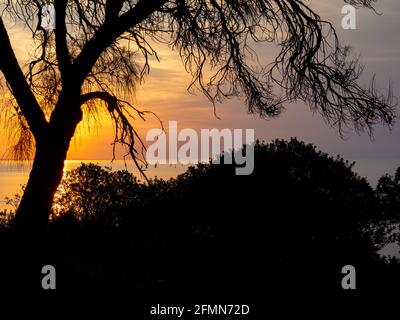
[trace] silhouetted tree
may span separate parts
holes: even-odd
[[[372,225],[374,232],[375,241],[382,247],[390,243],[396,242],[400,242],[400,234],[399,230],[400,222],[400,168],[398,168],[393,176],[386,174],[379,179],[376,189],[376,196],[379,203],[379,215],[376,216],[376,221]]]
[[[347,264],[355,265],[357,272],[357,295],[362,296],[381,291],[377,288],[397,288],[396,267],[384,265],[375,251],[379,250],[371,223],[378,223],[382,217],[374,192],[367,182],[352,171],[353,164],[338,157],[331,157],[310,145],[294,139],[290,141],[277,140],[270,144],[255,143],[255,172],[250,176],[236,176],[233,165],[199,164],[173,180],[153,180],[139,188],[134,180],[127,179],[127,185],[119,184],[118,191],[133,190],[126,193],[125,205],[114,207],[105,213],[102,200],[90,204],[91,216],[68,223],[68,214],[62,214],[51,224],[57,239],[65,239],[66,245],[77,256],[81,252],[91,252],[91,259],[134,270],[140,269],[141,278],[146,280],[146,286],[166,290],[169,294],[183,292],[186,298],[204,294],[208,297],[259,297],[258,287],[274,291],[274,299],[308,298],[321,295],[338,297],[347,294],[341,287],[341,268]],[[63,209],[81,212],[81,198],[99,199],[104,196],[104,190],[117,191],[112,179],[102,178],[112,173],[99,167],[86,165],[72,171],[62,185],[73,194],[68,199],[78,199]],[[90,182],[98,178],[107,184],[98,189],[92,189]],[[104,283],[105,279],[98,276],[95,282]],[[118,287],[118,282],[110,285]]]
[[[393,176],[387,174],[380,178],[376,190],[377,196],[381,203],[384,214],[386,219],[396,220],[400,220],[400,168],[398,168]]]
[[[353,164],[338,157],[331,157],[309,144],[293,139],[289,141],[277,140],[269,144],[255,143],[255,172],[249,176],[236,176],[234,165],[200,164],[174,179],[168,181],[157,179],[145,184],[138,182],[128,171],[114,172],[96,165],[83,165],[66,174],[53,204],[57,211],[49,226],[49,236],[42,261],[58,261],[60,290],[56,293],[66,297],[73,295],[75,299],[85,301],[91,296],[98,304],[98,297],[106,295],[108,299],[115,298],[119,302],[127,297],[131,308],[133,295],[156,302],[165,297],[176,297],[180,302],[197,300],[205,296],[210,299],[223,297],[249,300],[260,297],[260,289],[273,291],[272,301],[288,303],[301,302],[315,305],[315,298],[329,299],[337,305],[340,297],[357,298],[396,295],[400,281],[399,264],[385,262],[376,254],[381,244],[372,225],[379,227],[385,216],[384,196],[377,196],[367,181],[352,171]],[[347,291],[341,288],[341,268],[347,264],[355,265],[357,272],[357,290]],[[9,222],[0,217],[0,239],[9,245],[3,248],[3,261],[10,261],[7,254],[19,254],[10,238]],[[23,290],[15,289],[15,282],[21,268],[26,271],[26,264],[0,264],[16,293],[28,288],[23,282]]]
[[[204,0],[96,0],[83,1],[61,0],[47,1],[10,0],[1,2],[2,15],[0,21],[0,69],[15,100],[11,102],[20,126],[20,138],[15,148],[19,155],[30,155],[26,148],[35,148],[33,167],[17,213],[17,226],[32,230],[42,229],[48,220],[54,194],[62,178],[63,164],[77,125],[83,120],[83,108],[94,110],[102,105],[106,107],[115,125],[115,144],[121,143],[137,165],[140,158],[140,148],[134,141],[142,142],[130,121],[133,112],[142,117],[147,113],[137,109],[126,99],[150,70],[149,57],[157,57],[152,43],[166,43],[179,52],[186,69],[194,77],[190,85],[200,89],[213,103],[243,92],[246,98],[249,112],[268,118],[279,114],[283,103],[299,100],[307,102],[313,110],[320,112],[327,121],[340,126],[353,125],[356,130],[371,129],[374,124],[380,122],[391,124],[393,117],[392,95],[390,90],[387,97],[376,91],[373,80],[368,88],[363,88],[356,82],[362,72],[358,62],[349,58],[349,49],[340,46],[335,31],[330,23],[324,20],[301,0],[232,0],[228,1]],[[38,47],[25,69],[20,68],[3,20],[9,19],[30,29]],[[259,67],[250,57],[254,52],[251,45],[255,43],[276,43],[280,51],[271,65]],[[42,25],[42,15],[50,3],[55,5],[55,30],[46,30]],[[371,1],[351,0],[353,4],[371,8]]]
[[[135,199],[141,195],[140,190],[141,187],[134,176],[126,170],[113,172],[108,167],[104,168],[93,164],[82,164],[77,169],[67,172],[60,185],[56,194],[52,212],[55,217],[62,214],[70,213],[76,215],[77,218],[86,220],[91,219],[96,219],[104,213],[113,210],[119,210],[134,205]]]

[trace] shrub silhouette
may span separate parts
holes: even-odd
[[[112,172],[110,167],[103,168],[94,164],[86,164],[82,163],[77,169],[67,172],[60,185],[57,191],[53,208],[53,216],[65,214],[74,214],[79,219],[95,219],[105,212],[120,208],[126,208],[130,203],[134,203],[136,197],[141,193],[137,192],[140,187],[135,177],[127,171],[122,171]]]
[[[399,221],[400,217],[400,166],[396,171],[394,176],[386,175],[380,178],[376,190],[377,196],[380,202],[386,219],[389,219],[395,221]]]
[[[379,246],[374,242],[376,229],[370,225],[379,225],[379,202],[367,181],[352,171],[352,164],[339,157],[333,158],[319,151],[312,145],[293,139],[289,141],[277,140],[270,144],[256,142],[255,147],[255,166],[253,174],[248,176],[235,176],[234,165],[199,164],[176,178],[168,180],[152,179],[148,185],[141,184],[127,172],[115,172],[93,165],[84,165],[68,174],[62,185],[66,192],[54,203],[63,209],[51,225],[59,240],[68,239],[64,246],[75,249],[71,252],[86,250],[91,253],[91,259],[111,261],[114,266],[123,266],[124,272],[140,272],[142,285],[175,294],[186,292],[188,296],[207,292],[208,296],[248,296],[256,286],[273,288],[277,297],[312,296],[318,294],[341,295],[341,268],[348,264],[354,265],[358,272],[360,292],[371,292],[380,286],[389,285],[379,271],[384,269],[376,252]],[[66,217],[74,217],[71,224],[66,223]],[[122,284],[107,283],[111,288]]]
[[[376,196],[379,202],[380,214],[376,219],[376,223],[373,224],[374,229],[374,240],[381,247],[394,242],[400,243],[399,223],[400,221],[400,166],[392,177],[387,174],[380,178],[376,190]]]
[[[248,176],[235,176],[235,165],[198,164],[176,178],[168,180],[155,179],[144,185],[126,171],[113,172],[108,168],[83,164],[78,168],[67,173],[57,195],[47,244],[49,255],[44,258],[58,261],[64,271],[59,281],[65,292],[71,292],[83,298],[87,296],[131,297],[133,292],[143,299],[158,301],[164,298],[193,301],[206,297],[213,299],[250,299],[260,297],[260,292],[267,290],[274,293],[274,300],[289,301],[309,299],[306,303],[314,303],[316,298],[362,298],[372,295],[395,292],[399,284],[399,264],[385,264],[376,252],[382,244],[379,240],[382,223],[386,220],[385,203],[396,207],[395,179],[382,177],[376,193],[365,180],[352,171],[352,164],[339,157],[334,158],[316,150],[315,146],[293,139],[289,141],[277,140],[269,144],[256,141],[254,173]],[[357,271],[357,291],[344,291],[341,286],[341,267],[353,264]]]

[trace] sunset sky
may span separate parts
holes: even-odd
[[[179,128],[192,128],[196,130],[203,128],[254,128],[257,139],[269,141],[275,138],[286,138],[295,137],[315,144],[324,151],[333,155],[340,154],[349,159],[362,158],[400,158],[400,148],[398,147],[400,139],[400,127],[398,123],[391,132],[386,128],[377,127],[373,141],[367,134],[358,136],[349,130],[345,135],[345,139],[341,139],[336,129],[326,125],[319,115],[311,113],[306,105],[299,103],[286,106],[285,112],[277,119],[265,121],[247,113],[244,103],[241,99],[231,99],[216,107],[220,120],[214,116],[212,106],[200,93],[194,94],[188,93],[186,89],[190,80],[183,67],[178,55],[167,47],[159,47],[160,63],[153,61],[150,75],[137,92],[136,103],[140,109],[153,111],[167,124],[168,120],[177,120]],[[355,53],[361,54],[361,61],[367,66],[361,83],[366,83],[372,74],[376,73],[378,86],[383,89],[391,81],[395,94],[399,95],[400,77],[398,73],[400,60],[400,34],[398,33],[400,21],[400,2],[396,0],[379,0],[375,8],[384,15],[379,16],[366,9],[357,9],[357,30],[342,30],[341,23],[343,1],[321,0],[312,2],[312,6],[327,20],[331,21],[337,29],[342,43],[353,46]],[[111,159],[111,145],[113,135],[111,122],[105,115],[99,125],[84,124],[79,127],[79,133],[72,143],[68,159]],[[30,42],[30,34],[18,25],[12,27],[8,25],[9,34],[14,48],[21,62],[25,59]],[[154,117],[148,116],[147,121],[135,124],[139,131],[145,134],[147,129],[158,127],[158,122]],[[266,61],[273,57],[274,47],[266,47],[261,50],[261,58]],[[3,143],[0,146],[0,155],[4,154],[7,145]],[[2,126],[0,127],[0,136],[6,135]]]

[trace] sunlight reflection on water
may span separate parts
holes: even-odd
[[[5,197],[11,197],[22,188],[20,187],[27,182],[31,165],[28,161],[23,163],[12,161],[0,161],[0,211],[8,207],[4,202]],[[355,159],[356,163],[354,170],[361,176],[366,177],[372,187],[376,186],[379,179],[383,175],[387,173],[393,175],[397,167],[400,167],[400,159]],[[149,166],[146,174],[150,178],[156,177],[166,179],[176,176],[186,171],[189,165],[179,165],[167,165]],[[67,160],[65,163],[65,171],[72,170],[78,167],[82,162],[87,163],[94,163],[103,166],[111,167],[115,171],[125,169],[125,164],[123,160],[116,160],[112,163],[108,160]],[[128,171],[133,172],[139,179],[143,181],[134,165],[133,161],[126,161]]]
[[[29,176],[29,172],[31,168],[31,163],[27,162],[21,163],[14,161],[0,161],[0,210],[11,209],[11,207],[6,205],[5,201],[5,197],[11,197],[16,193],[20,191],[22,185],[26,184]],[[112,163],[108,160],[66,160],[64,171],[69,171],[75,169],[82,163],[94,163],[106,167],[111,167],[113,171],[123,170],[126,169],[135,174],[141,181],[145,180],[141,176],[131,160],[126,162],[126,168],[123,160],[116,160]],[[167,179],[174,177],[186,171],[188,167],[187,165],[159,165],[156,167],[149,165],[146,174],[148,178],[155,178],[155,177]]]

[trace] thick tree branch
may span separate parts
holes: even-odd
[[[66,72],[67,73],[71,65],[71,59],[66,39],[67,31],[65,20],[67,0],[56,0],[54,4],[56,13],[56,27],[55,31],[56,51],[58,63],[62,79],[65,83],[66,76]]]
[[[47,124],[45,116],[29,86],[19,65],[11,45],[5,26],[1,17],[0,18],[0,69],[3,73],[15,98],[35,138],[37,138],[41,136]]]
[[[90,72],[103,51],[121,36],[125,32],[134,27],[146,19],[166,2],[168,0],[156,0],[150,1],[140,0],[136,6],[116,19],[114,14],[114,19],[106,21],[98,30],[95,34],[86,44],[76,59],[74,65],[79,75],[78,81],[82,83],[86,77]]]
[[[106,102],[109,107],[113,106],[117,103],[118,99],[110,94],[106,92],[96,91],[97,92],[93,92],[87,93],[81,96],[81,105],[82,105],[90,101],[91,100],[99,99],[105,102]]]
[[[105,15],[105,21],[110,21],[114,20],[118,17],[121,10],[124,2],[126,2],[123,0],[107,0],[106,4]]]

